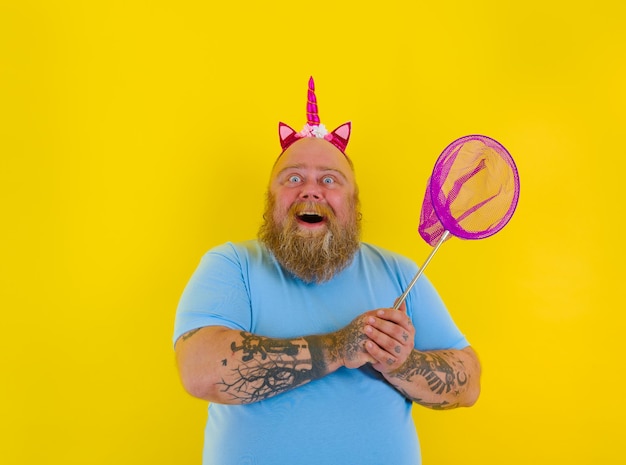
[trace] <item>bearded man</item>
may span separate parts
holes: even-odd
[[[436,410],[473,405],[479,394],[480,365],[476,355],[454,323],[434,287],[423,275],[398,311],[390,307],[418,270],[411,260],[371,244],[361,243],[358,191],[353,166],[345,151],[351,128],[348,122],[329,134],[319,122],[312,78],[309,83],[308,123],[299,134],[281,122],[279,132],[283,150],[272,170],[267,196],[266,209],[258,240],[220,245],[207,253],[186,287],[178,307],[174,338],[177,361],[183,386],[193,396],[210,401],[203,457],[203,465],[260,464],[417,464],[421,462],[419,443],[411,414],[413,402]]]

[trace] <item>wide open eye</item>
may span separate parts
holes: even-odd
[[[302,178],[298,175],[291,175],[288,179],[290,183],[298,183],[302,181]]]
[[[328,185],[336,183],[335,182],[335,180],[331,177],[329,176],[325,176],[322,180],[323,183]]]

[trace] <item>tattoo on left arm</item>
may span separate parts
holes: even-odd
[[[434,394],[442,395],[451,393],[455,396],[460,395],[460,391],[464,385],[468,382],[468,375],[466,371],[462,360],[457,359],[452,352],[440,352],[438,353],[413,351],[409,357],[406,364],[406,369],[395,374],[396,378],[410,383],[417,376],[422,376],[427,382],[429,388]],[[443,401],[439,403],[430,403],[426,404],[422,399],[410,397],[403,389],[403,394],[414,401],[426,406],[443,409],[448,408],[453,408],[458,404],[452,404],[447,401]]]

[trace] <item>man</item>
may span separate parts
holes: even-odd
[[[418,269],[409,259],[360,241],[358,190],[352,165],[345,152],[351,128],[348,122],[329,134],[319,122],[312,78],[309,83],[308,125],[298,134],[282,122],[278,128],[283,149],[273,168],[268,189],[265,219],[257,240],[219,246],[207,253],[188,284],[179,304],[174,338],[178,366],[183,386],[192,395],[211,402],[205,434],[204,464],[226,465],[235,464],[420,464],[419,444],[411,415],[412,402],[439,409],[473,405],[479,394],[480,365],[475,354],[454,323],[432,285],[423,275],[398,311],[390,308]]]

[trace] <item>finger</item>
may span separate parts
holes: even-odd
[[[411,320],[406,313],[400,312],[396,310],[390,309],[381,309],[376,312],[376,318],[380,321],[380,325],[384,325],[384,322],[394,325],[400,326],[408,331],[412,331],[413,329],[412,321]],[[384,326],[375,325],[380,329],[384,331]],[[371,321],[371,318],[367,321]]]
[[[410,320],[403,325],[398,324],[394,322],[382,319],[370,317],[366,321],[366,325],[376,329],[377,332],[368,331],[365,327],[365,334],[371,339],[377,338],[376,342],[383,345],[382,347],[393,352],[395,348],[391,346],[392,342],[391,341],[395,341],[408,349],[413,349],[414,345],[415,330],[410,322]],[[389,337],[390,341],[382,337],[382,335]]]
[[[398,357],[395,356],[382,349],[382,348],[372,341],[368,341],[365,345],[366,350],[375,361],[371,363],[380,371],[392,370],[398,363]]]
[[[365,328],[365,332],[372,342],[373,342],[381,349],[394,358],[400,357],[403,352],[407,352],[409,349],[404,347],[407,343],[375,328],[368,324]]]

